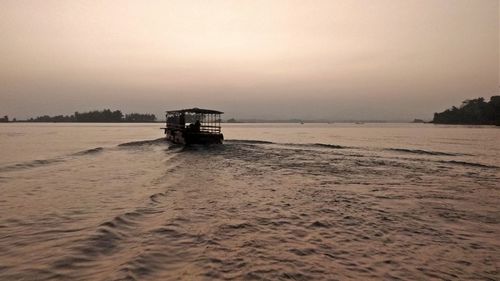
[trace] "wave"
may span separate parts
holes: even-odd
[[[500,167],[492,165],[489,165],[477,163],[463,161],[459,161],[452,160],[448,161],[438,161],[436,162],[447,164],[454,164],[458,165],[474,167],[485,168],[495,169],[499,169]]]
[[[78,152],[73,154],[75,156],[85,155],[98,153],[103,151],[105,149],[101,147],[97,147],[97,148],[90,149]]]
[[[105,149],[101,147],[98,147],[86,150],[85,150],[68,155],[56,157],[51,159],[39,159],[31,161],[4,166],[0,168],[0,172],[4,172],[20,170],[35,168],[48,165],[53,164],[64,162],[68,160],[68,157],[75,156],[83,156],[90,155],[102,152]]]
[[[344,146],[331,144],[316,143],[311,145],[313,146],[327,148],[338,149],[340,149],[349,148]]]
[[[439,152],[435,151],[431,151],[416,149],[393,148],[389,148],[384,150],[399,152],[417,154],[422,155],[426,155],[445,156],[462,156],[465,154],[453,153]]]
[[[344,146],[332,144],[318,143],[310,143],[306,144],[292,143],[278,143],[269,141],[257,140],[239,140],[236,139],[232,140],[226,140],[225,142],[229,143],[233,143],[254,144],[276,144],[292,146],[307,147],[316,147],[327,148],[338,149],[349,148]]]
[[[303,144],[293,143],[284,143],[283,145],[287,146],[305,148],[314,148],[339,149],[343,149],[350,148],[350,147],[332,144],[318,143],[307,143]]]
[[[69,160],[73,157],[82,156],[88,156],[97,154],[102,152],[106,149],[102,147],[96,147],[89,149],[85,150],[74,153],[56,157],[51,159],[40,159],[21,163],[17,163],[4,166],[0,166],[0,172],[4,172],[34,168],[46,165],[63,162]],[[147,145],[161,144],[166,143],[165,138],[158,138],[158,139],[138,141],[124,143],[117,145],[120,147],[139,147]],[[167,148],[172,149],[178,146],[172,145]]]
[[[150,145],[166,143],[166,139],[164,138],[157,138],[159,139],[150,140],[136,141],[124,143],[118,145],[119,147],[138,146]]]
[[[14,164],[1,167],[0,168],[0,172],[5,172],[19,170],[34,168],[51,164],[63,162],[66,161],[62,158],[55,158],[53,159],[47,159],[35,160],[27,162]]]
[[[275,144],[275,143],[270,141],[254,140],[244,140],[232,139],[230,140],[225,140],[225,142],[234,143],[240,143],[257,144]]]

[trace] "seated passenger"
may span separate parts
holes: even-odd
[[[194,123],[193,130],[196,132],[200,132],[201,126],[201,124],[199,120],[198,120]]]

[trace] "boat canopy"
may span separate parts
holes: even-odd
[[[185,109],[168,111],[167,110],[167,114],[172,113],[170,114],[181,113],[186,113],[205,114],[223,114],[223,112],[214,110],[197,108],[193,108],[189,109]]]
[[[223,112],[215,110],[193,108],[191,109],[172,110],[166,112],[166,134],[170,130],[177,130],[201,134],[221,134],[221,115]]]

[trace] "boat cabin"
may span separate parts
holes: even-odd
[[[214,110],[195,108],[190,109],[186,109],[170,111],[166,111],[166,127],[164,128],[167,140],[180,144],[213,144],[211,143],[221,144],[223,140],[223,135],[221,131],[221,116],[223,112]]]

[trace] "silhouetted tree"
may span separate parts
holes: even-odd
[[[121,111],[120,110],[112,111],[109,109],[104,109],[106,110],[98,111],[96,110],[88,112],[83,113],[75,112],[74,117],[76,122],[121,122],[123,117],[123,115]]]
[[[36,119],[31,119],[28,121],[39,122],[72,122],[74,121],[74,117],[72,116],[68,116],[58,115],[53,117],[46,115],[42,116],[41,116],[34,118]]]
[[[461,106],[458,108],[454,106],[450,109],[448,109],[440,113],[435,113],[434,116],[433,123],[444,124],[491,124],[500,125],[500,96],[492,96],[489,102],[485,102],[484,98],[480,98],[463,101]]]
[[[153,114],[146,114],[134,113],[128,114],[124,116],[120,110],[111,111],[110,109],[105,109],[100,111],[96,110],[81,113],[76,111],[73,115],[61,115],[51,116],[45,115],[34,118],[35,119],[31,118],[27,121],[34,122],[152,122],[156,121],[156,116]]]
[[[130,114],[126,114],[125,117],[124,121],[127,122],[152,122],[156,121],[156,116],[153,114],[144,114],[136,113],[132,113]]]

